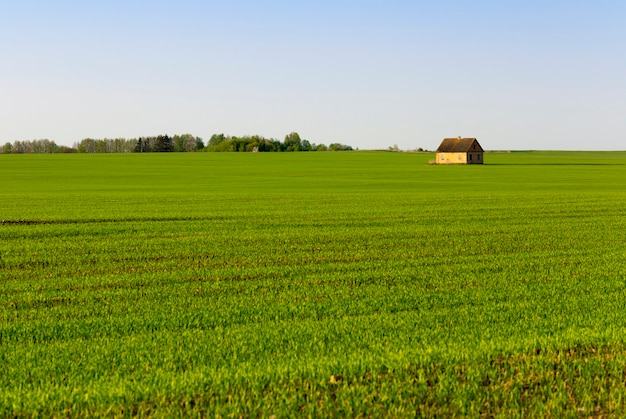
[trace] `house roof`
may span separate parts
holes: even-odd
[[[440,145],[436,152],[463,152],[474,151],[472,147],[475,143],[477,147],[476,151],[484,152],[484,151],[476,139],[477,138],[463,138],[459,137],[457,138],[445,138]]]

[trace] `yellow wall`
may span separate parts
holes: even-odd
[[[437,164],[467,164],[466,157],[466,153],[437,153],[436,160]]]
[[[482,153],[472,153],[472,161],[468,160],[468,153],[436,153],[436,164],[483,164],[483,157]],[[477,158],[480,154],[480,159]]]

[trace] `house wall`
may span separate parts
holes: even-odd
[[[436,164],[467,164],[467,153],[436,153]]]
[[[483,153],[478,152],[474,152],[472,153],[468,153],[467,162],[467,164],[483,164]]]
[[[483,164],[483,153],[476,152],[474,153],[467,153],[464,152],[460,153],[436,153],[436,164]],[[470,158],[470,154],[471,156],[471,161]]]

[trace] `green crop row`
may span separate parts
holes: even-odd
[[[619,415],[625,413],[626,247],[626,153],[535,153],[487,154],[485,166],[428,166],[429,155],[361,152],[277,155],[102,155],[0,156],[0,396],[0,416],[240,416],[480,416],[568,416]]]

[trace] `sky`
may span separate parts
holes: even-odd
[[[84,138],[132,138],[149,135],[190,133],[208,140],[212,134],[257,135],[281,140],[293,130],[314,144],[339,142],[361,149],[380,149],[396,145],[401,149],[436,149],[443,137],[476,137],[486,150],[625,150],[626,143],[626,0],[427,0],[307,0],[175,0],[79,0],[0,0],[0,144],[22,140],[48,139],[69,146]]]

